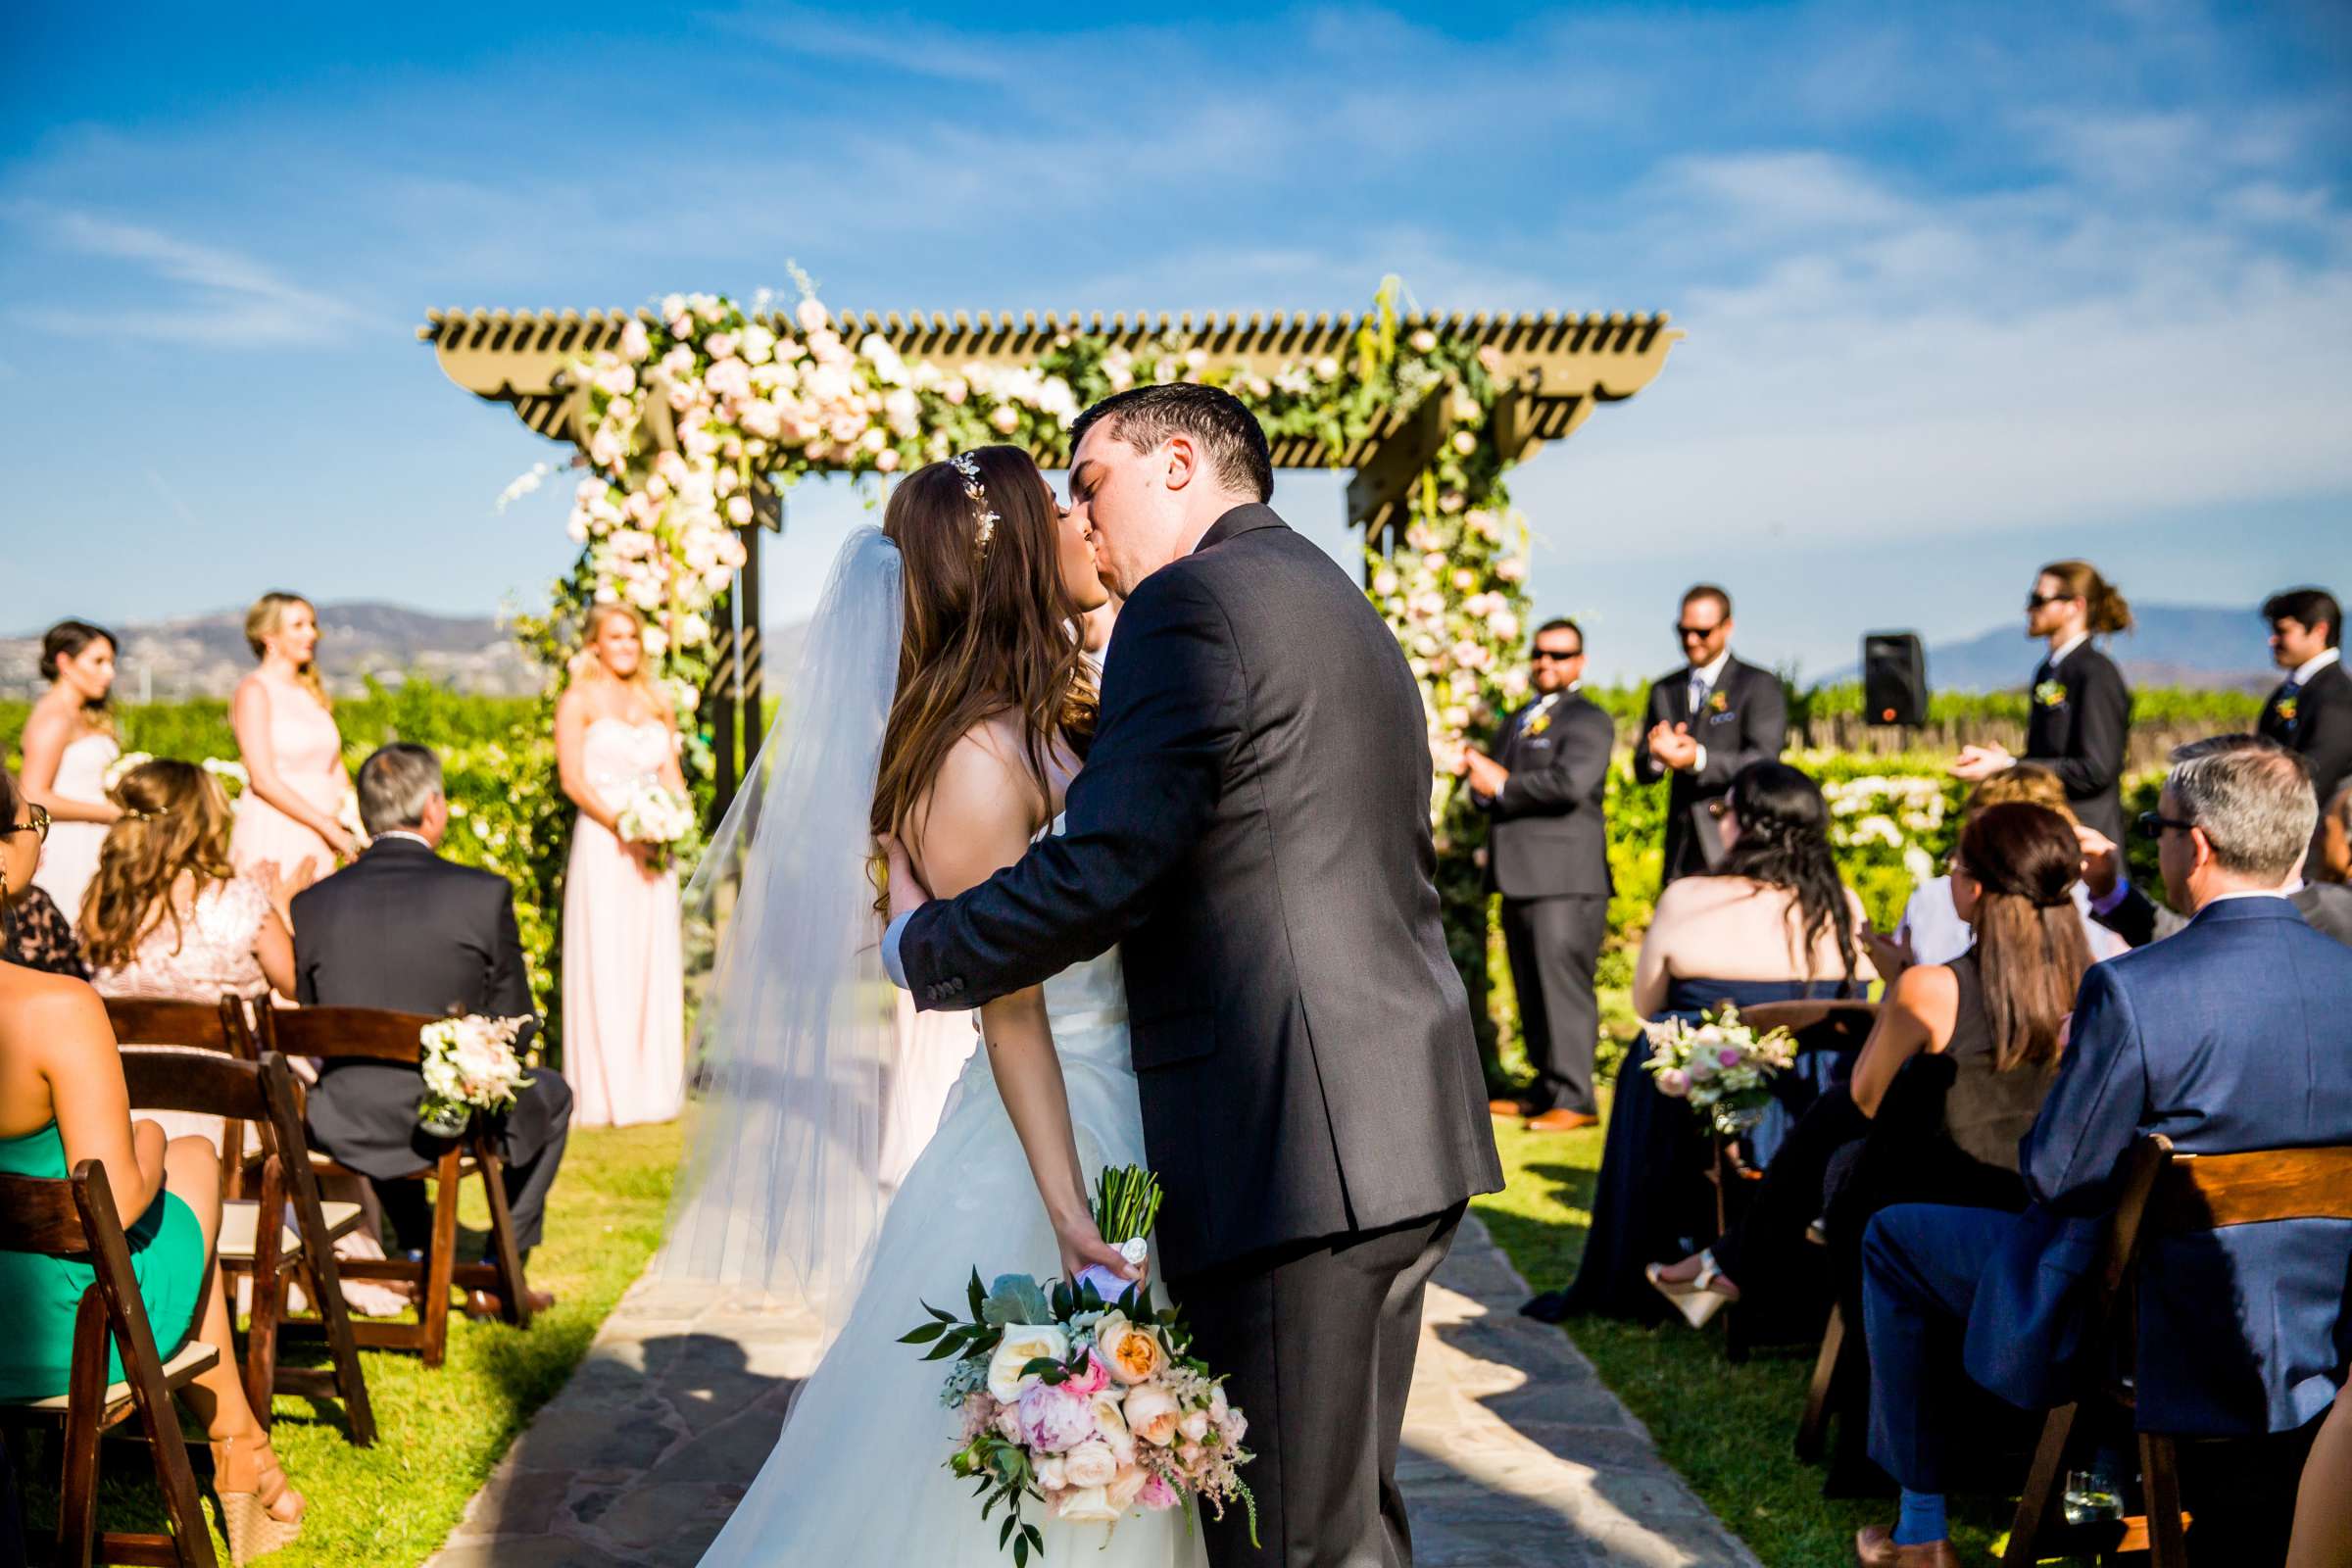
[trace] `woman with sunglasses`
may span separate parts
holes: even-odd
[[[2042,638],[2048,651],[2034,673],[2024,760],[2052,769],[2063,780],[2069,804],[2080,823],[2120,843],[2125,829],[2120,794],[2133,697],[2114,662],[2090,641],[2096,636],[2129,631],[2134,623],[2126,598],[2086,561],[2060,561],[2043,567],[2027,602],[2027,636]],[[1955,775],[1973,782],[1994,775],[2020,760],[1998,746],[1966,746],[1951,766]]]
[[[1744,1007],[1772,1002],[1859,996],[1876,976],[1859,944],[1864,917],[1859,902],[1838,876],[1828,836],[1829,810],[1819,786],[1797,769],[1777,761],[1758,761],[1743,767],[1716,807],[1726,853],[1716,872],[1676,880],[1661,895],[1637,961],[1633,1005],[1649,1020],[1691,1019],[1726,1003]],[[1686,1256],[1713,1224],[1714,1200],[1697,1151],[1703,1128],[1688,1102],[1661,1095],[1643,1064],[1651,1053],[1644,1035],[1637,1038],[1619,1071],[1586,1250],[1563,1308],[1656,1322],[1667,1307],[1645,1275],[1646,1266]]]

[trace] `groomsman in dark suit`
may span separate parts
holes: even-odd
[[[444,860],[436,852],[449,820],[440,763],[426,747],[397,742],[370,755],[357,775],[360,812],[371,841],[354,863],[301,892],[292,901],[298,1001],[305,1005],[348,1005],[439,1015],[519,1016],[535,1012],[509,884],[493,873]],[[334,1158],[371,1178],[381,1204],[406,1248],[421,1247],[431,1220],[422,1183],[402,1179],[429,1165],[444,1146],[416,1126],[423,1082],[416,1067],[363,1061],[327,1062],[308,1099],[306,1114],[313,1142]],[[501,1150],[517,1244],[525,1254],[541,1240],[547,1197],[564,1156],[572,1094],[559,1072],[537,1068],[503,1120]],[[467,1308],[481,1316],[500,1304],[486,1292],[473,1291]],[[551,1294],[531,1292],[534,1311],[553,1304]]]
[[[1701,583],[1686,592],[1676,629],[1688,666],[1656,680],[1648,693],[1644,740],[1635,748],[1634,773],[1644,784],[1671,777],[1664,844],[1664,882],[1707,871],[1723,858],[1721,831],[1710,808],[1727,794],[1733,777],[1749,762],[1778,758],[1787,736],[1786,694],[1776,673],[1736,660],[1728,650],[1734,624],[1730,597],[1722,588]]]
[[[2133,699],[2118,666],[2091,642],[2094,636],[2129,631],[2133,623],[2126,599],[2086,561],[2063,561],[2043,567],[2027,602],[2027,636],[2043,639],[2048,651],[2034,673],[2024,760],[2056,771],[2065,786],[2070,807],[2080,822],[2120,843],[2126,830],[2119,797]],[[1999,746],[1965,746],[1952,767],[1955,776],[1974,783],[2018,761]]]
[[[1545,622],[1534,635],[1531,681],[1535,696],[1505,720],[1493,756],[1466,750],[1460,769],[1493,823],[1488,852],[1488,886],[1502,895],[1502,926],[1534,1081],[1521,1099],[1490,1102],[1494,1114],[1526,1116],[1533,1132],[1567,1131],[1596,1123],[1593,1060],[1599,1017],[1594,979],[1613,886],[1608,862],[1604,798],[1615,728],[1609,715],[1578,691],[1586,662],[1583,633],[1573,619]]]
[[[2265,602],[2261,612],[2271,625],[2270,644],[2276,665],[2289,673],[2265,704],[2256,732],[2304,758],[2323,810],[2352,778],[2352,677],[2340,663],[2341,609],[2334,596],[2314,586],[2278,593]],[[2320,841],[2315,837],[2305,878],[2313,880],[2320,856]]]

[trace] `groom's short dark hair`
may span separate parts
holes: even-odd
[[[1195,383],[1177,382],[1136,387],[1102,400],[1086,410],[1074,423],[1071,436],[1073,454],[1092,425],[1109,418],[1113,434],[1139,451],[1147,452],[1180,430],[1199,439],[1225,485],[1253,495],[1263,504],[1273,493],[1273,473],[1267,438],[1254,416],[1237,398],[1222,389]]]

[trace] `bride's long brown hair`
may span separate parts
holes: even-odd
[[[1098,695],[1077,635],[1079,613],[1060,575],[1057,506],[1033,459],[1019,447],[994,446],[972,451],[986,506],[966,495],[966,479],[950,462],[933,463],[909,474],[892,491],[882,530],[901,549],[904,621],[897,689],[886,727],[870,816],[873,833],[902,833],[956,743],[975,726],[999,714],[1013,713],[1021,726],[1024,762],[1042,797],[1052,799],[1049,760],[1059,741],[1091,736]],[[998,514],[982,544],[983,512]]]

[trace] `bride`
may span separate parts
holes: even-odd
[[[1034,838],[1057,830],[1063,796],[1093,723],[1096,691],[1075,631],[1082,614],[1105,603],[1090,537],[1020,449],[994,446],[911,472],[891,494],[882,530],[860,530],[838,561],[792,693],[808,708],[773,739],[696,882],[738,889],[700,1028],[705,1089],[664,1265],[670,1275],[759,1286],[797,1298],[835,1339],[801,1393],[771,1457],[702,1562],[709,1568],[804,1564],[997,1564],[999,1525],[946,1467],[962,1420],[939,1396],[945,1366],[897,1342],[930,1303],[959,1302],[970,1272],[1071,1276],[1094,1262],[1136,1277],[1095,1228],[1088,1193],[1100,1168],[1146,1161],[1116,951],[981,1008],[982,1042],[951,1093],[938,1130],[883,1212],[877,1160],[895,1000],[879,971],[874,842],[895,835],[931,895],[954,896],[1019,858]],[[1042,1520],[1050,1560],[1117,1568],[1190,1568],[1203,1560],[1197,1525],[1173,1509],[1103,1526]]]

